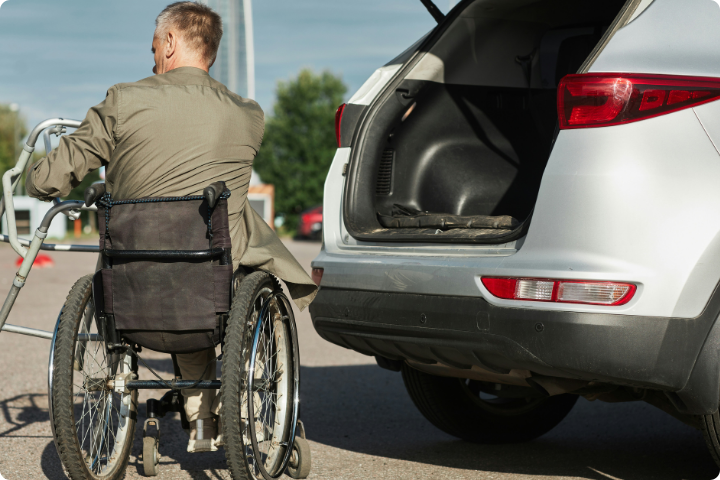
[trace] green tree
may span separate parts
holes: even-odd
[[[287,228],[296,229],[300,212],[322,202],[324,182],[336,148],[334,121],[336,109],[342,102],[347,89],[341,78],[327,71],[318,75],[305,68],[297,77],[286,82],[278,82],[276,93],[277,98],[273,110],[274,114],[266,120],[266,129],[263,143],[253,166],[264,182],[275,185],[275,212],[285,215]]]
[[[17,160],[16,153],[19,157],[22,147],[20,141],[27,133],[25,122],[19,115],[17,111],[13,111],[9,105],[0,104],[0,177],[10,168],[14,166]]]

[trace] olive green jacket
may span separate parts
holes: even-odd
[[[202,70],[194,67],[181,67],[164,74],[152,76],[134,83],[119,84],[109,88],[105,101],[90,109],[81,125],[73,134],[62,137],[57,149],[33,165],[25,187],[30,195],[44,200],[67,196],[90,171],[106,166],[106,189],[116,200],[146,197],[198,195],[213,181],[223,180],[232,192],[229,202],[229,219],[234,267],[241,265],[269,272],[284,280],[292,296],[301,310],[311,302],[317,291],[317,287],[272,230],[248,204],[247,197],[253,161],[261,145],[264,131],[264,114],[257,103],[234,94]]]

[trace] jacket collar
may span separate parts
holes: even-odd
[[[179,67],[169,71],[164,74],[187,74],[192,75],[209,76],[209,73],[199,68],[190,66],[183,67]]]

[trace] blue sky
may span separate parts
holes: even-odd
[[[172,0],[65,0],[7,0],[0,8],[0,103],[18,103],[29,126],[53,116],[82,119],[89,108],[103,100],[108,87],[117,83],[134,81],[150,75],[153,62],[150,47],[156,15]],[[348,98],[371,73],[417,40],[434,26],[434,21],[419,0],[255,0],[253,4],[255,27],[256,75],[257,100],[267,113],[271,112],[276,82],[294,76],[304,66],[318,71],[328,69],[342,76],[349,87]],[[445,12],[454,0],[436,0],[438,7]]]

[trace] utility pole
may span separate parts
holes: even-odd
[[[18,148],[20,140],[19,138],[19,106],[17,103],[13,103],[10,105],[10,109],[14,114],[14,122],[13,145],[13,154],[14,156],[12,164],[14,165],[18,158]],[[22,179],[21,179],[16,188],[15,195],[20,195],[21,191]]]

